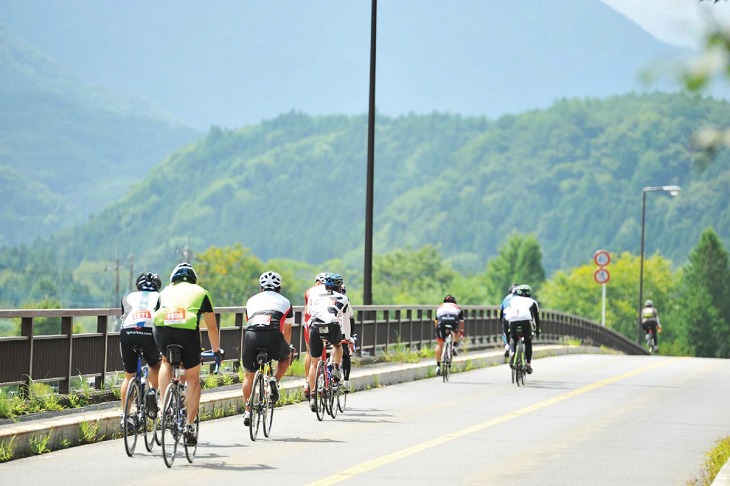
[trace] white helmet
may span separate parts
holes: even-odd
[[[260,286],[265,290],[274,290],[280,287],[282,282],[281,276],[277,273],[272,271],[269,271],[262,273],[259,279]]]
[[[315,277],[315,282],[318,283],[324,283],[324,279],[325,279],[328,273],[326,272],[319,272]]]

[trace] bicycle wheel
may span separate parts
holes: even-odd
[[[349,393],[349,389],[345,389],[343,390],[342,386],[338,386],[338,391],[336,395],[337,408],[338,408],[340,412],[344,412],[345,410],[347,400],[347,396]]]
[[[337,417],[338,409],[337,397],[339,393],[339,387],[340,389],[339,383],[332,381],[331,384],[329,396],[329,401],[328,410],[329,414],[333,419]]]
[[[263,376],[260,371],[257,371],[255,375],[249,403],[251,414],[251,418],[249,426],[249,433],[252,441],[256,440],[261,421],[261,417],[263,409]]]
[[[148,452],[151,452],[156,442],[159,446],[159,443],[158,431],[160,419],[160,413],[157,414],[154,419],[147,417],[147,409],[146,404],[144,399],[141,403],[145,404],[143,411],[143,415],[145,418],[145,427],[144,431],[145,445]]]
[[[136,446],[138,433],[140,428],[139,417],[140,411],[139,407],[140,401],[140,389],[139,384],[135,378],[129,382],[126,397],[126,402],[123,414],[123,431],[125,450],[128,456],[132,457]]]
[[[317,366],[314,395],[317,419],[321,422],[324,418],[326,406],[326,387],[325,366],[324,362],[320,361]]]
[[[164,462],[169,469],[174,461],[179,439],[181,435],[181,424],[180,401],[179,390],[176,384],[171,383],[167,388],[164,396],[161,421],[161,445]]]
[[[184,445],[185,453],[186,457],[189,463],[192,463],[197,450],[197,446],[199,437],[199,414],[196,414],[194,422],[194,429],[195,445],[188,445],[186,441]]]
[[[270,395],[270,386],[271,372],[269,367],[269,371],[267,374],[267,382],[265,385],[266,390],[265,397],[265,408],[263,428],[264,434],[265,437],[269,437],[273,423],[273,419],[275,404]]]
[[[442,365],[442,378],[444,383],[449,381],[450,371],[451,367],[452,351],[452,339],[450,335],[444,346],[443,358]]]

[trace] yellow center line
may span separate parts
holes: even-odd
[[[523,408],[461,430],[447,434],[425,442],[370,460],[317,481],[308,484],[312,485],[332,485],[350,479],[355,476],[445,443],[483,430],[577,396],[670,363],[674,359],[664,359],[630,371],[594,383],[583,387]]]

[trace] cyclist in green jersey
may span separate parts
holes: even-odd
[[[176,344],[183,346],[182,365],[185,370],[185,378],[187,386],[186,399],[187,417],[185,431],[185,440],[190,445],[194,445],[195,439],[194,421],[198,411],[201,391],[199,378],[201,360],[200,355],[201,349],[200,321],[201,317],[207,329],[213,352],[221,354],[217,324],[211,298],[207,290],[197,284],[197,274],[189,263],[180,263],[171,273],[170,284],[163,289],[159,296],[160,307],[155,313],[153,334],[158,347],[163,356],[162,364],[159,375],[159,389],[163,395],[172,378],[173,370],[165,355],[166,346]]]

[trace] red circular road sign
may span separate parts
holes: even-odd
[[[595,271],[594,276],[594,280],[599,284],[606,284],[610,279],[610,274],[607,269],[603,268],[599,268]]]
[[[597,250],[594,255],[594,262],[600,267],[604,267],[609,264],[611,260],[610,255],[607,251],[603,250]]]

